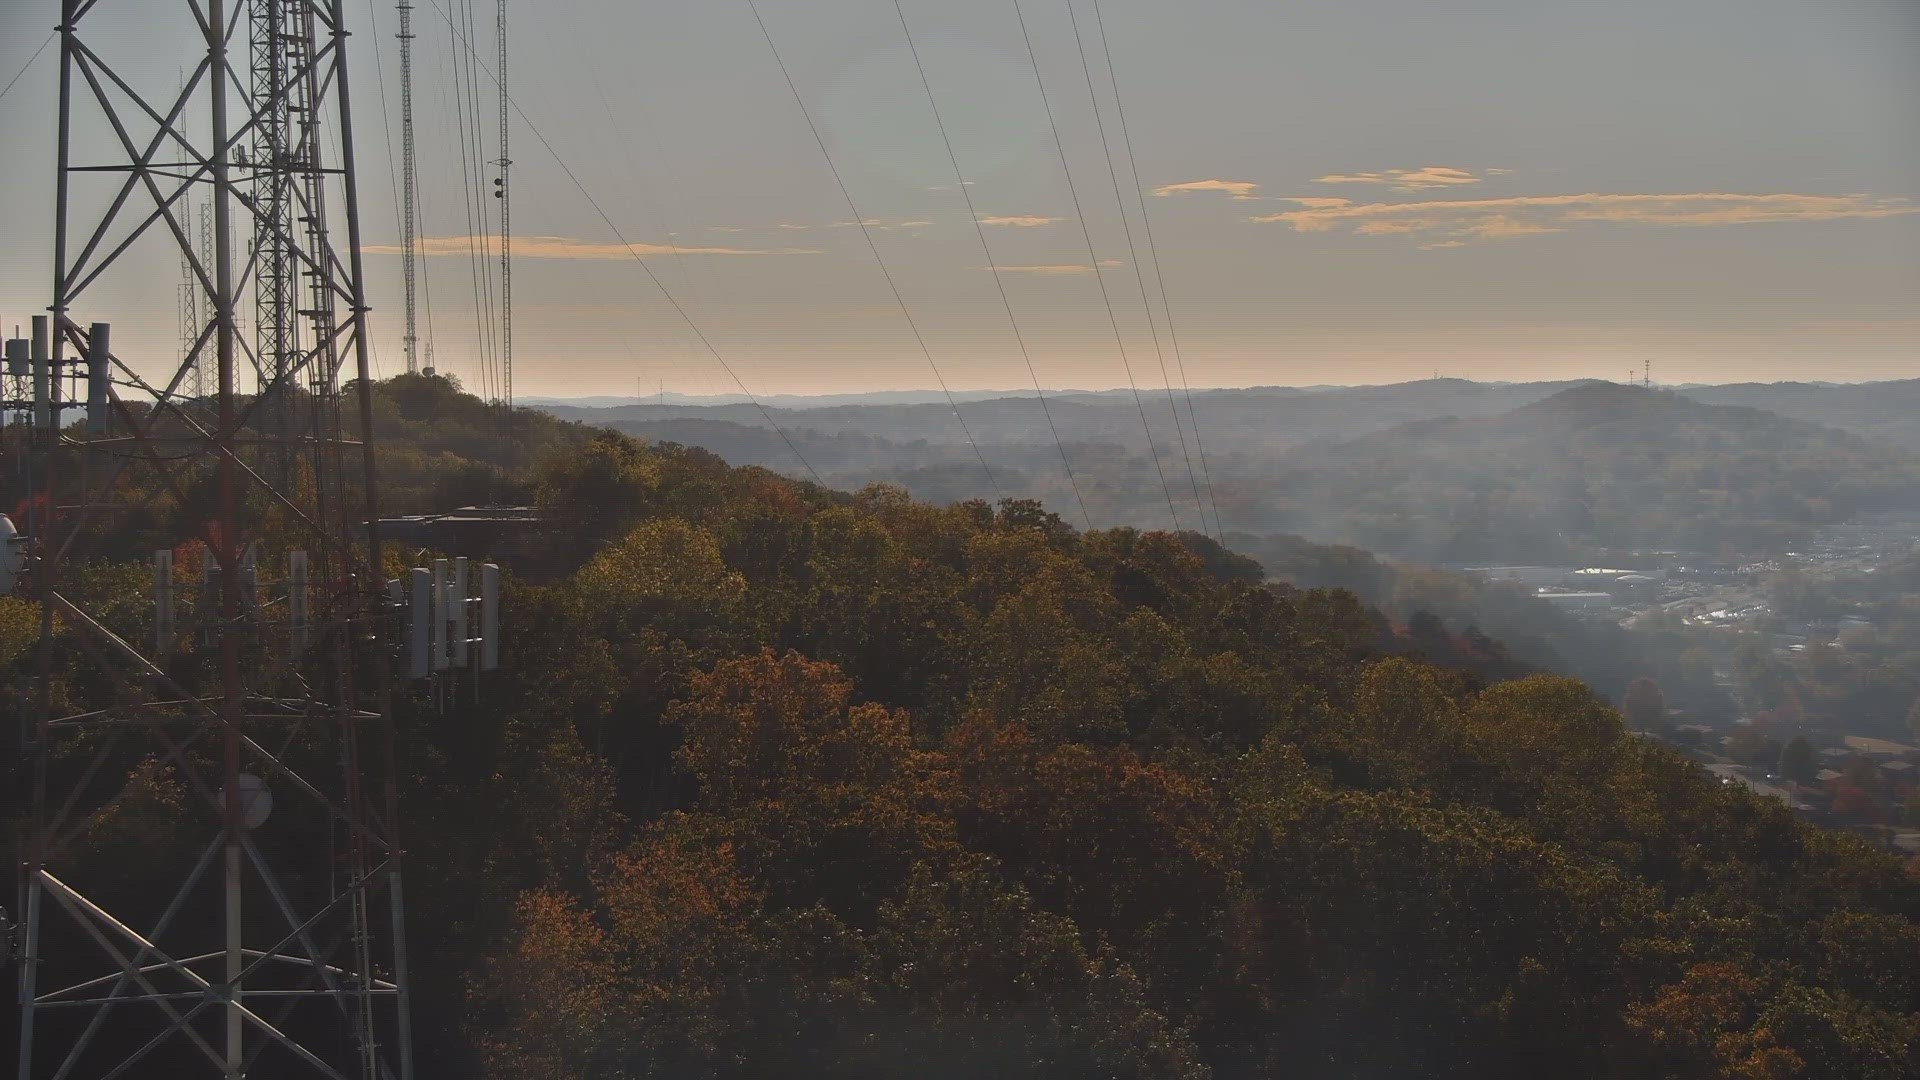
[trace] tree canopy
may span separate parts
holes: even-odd
[[[1920,1074],[1920,886],[1893,857],[1806,823],[1630,731],[1616,710],[1579,681],[1539,674],[1503,679],[1380,649],[1380,622],[1348,591],[1267,584],[1204,537],[1123,530],[1080,533],[1032,503],[924,505],[884,485],[840,495],[677,447],[599,437],[557,440],[522,481],[559,501],[619,499],[585,523],[609,542],[553,584],[508,583],[504,666],[446,703],[411,689],[394,703],[406,759],[420,1075],[515,1078],[838,1076],[1223,1077],[1896,1077]],[[135,845],[167,812],[157,799],[98,842]],[[0,647],[19,636],[0,606]]]

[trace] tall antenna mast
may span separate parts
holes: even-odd
[[[344,1080],[412,1080],[398,803],[384,644],[393,637],[378,522],[371,371],[349,84],[347,0],[59,0],[60,63],[50,307],[34,324],[29,537],[21,591],[39,604],[40,658],[27,742],[33,796],[19,864],[23,905],[18,1080],[74,1076],[324,1076]],[[156,521],[167,546],[154,553],[154,619],[149,627],[67,585],[70,569],[114,541],[125,486],[189,494]],[[180,306],[187,349],[175,362],[113,350],[109,325],[75,316],[153,287],[151,254],[179,259],[198,295]],[[88,849],[147,789],[141,770],[159,769],[185,800],[166,820],[146,856],[160,869],[129,889],[124,868]],[[180,31],[205,46],[183,88],[145,80],[152,43]],[[203,198],[211,205],[208,232],[196,237],[186,208]],[[199,583],[176,586],[175,552],[190,552]],[[238,311],[253,306],[255,334],[240,333]],[[87,424],[68,425],[61,412],[84,408]]]
[[[201,295],[200,285],[195,277],[194,262],[191,251],[187,250],[181,253],[181,279],[178,289],[179,356],[185,361],[199,353],[199,335],[205,324],[200,317],[199,303]],[[207,395],[204,365],[190,362],[187,367],[184,390],[188,397],[199,399]],[[189,204],[183,211],[184,224],[191,231],[193,218],[193,207]],[[207,222],[205,207],[201,209],[201,222]]]
[[[398,0],[399,31],[401,120],[402,138],[402,202],[403,268],[405,303],[403,341],[406,371],[409,375],[418,373],[416,296],[417,214],[417,195],[418,185],[412,99],[412,44],[414,37],[411,28],[412,4],[407,0]]]
[[[497,0],[497,62],[499,101],[499,159],[495,162],[500,172],[495,179],[496,195],[500,202],[500,258],[502,287],[501,302],[501,392],[510,437],[514,401],[512,359],[511,203],[509,170],[510,102],[508,90],[508,39],[507,0]]]
[[[302,155],[298,132],[311,130],[305,79],[290,84],[288,72],[303,59],[300,38],[292,26],[291,0],[244,0],[250,8],[252,100],[261,112],[253,131],[251,160],[239,160],[252,176],[254,291],[256,348],[252,358],[266,403],[267,425],[272,435],[285,439],[293,425],[293,368],[298,357],[298,276],[295,195]],[[287,462],[273,463],[284,473]]]

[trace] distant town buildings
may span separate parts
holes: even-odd
[[[1465,567],[1462,572],[1493,582],[1507,583],[1529,589],[1539,598],[1563,610],[1589,615],[1607,615],[1617,611],[1660,601],[1668,573],[1664,568],[1633,569],[1616,567],[1507,566]]]
[[[1736,761],[1742,738],[1751,747],[1755,723],[1743,717],[1732,729],[1743,733],[1701,738],[1711,728],[1691,724],[1675,728],[1688,754],[1724,783],[1739,784],[1761,796],[1777,799],[1815,823],[1856,831],[1901,850],[1920,842],[1920,748],[1888,740],[1859,736],[1843,736],[1838,744],[1815,751],[1817,770],[1804,784],[1781,774],[1775,763],[1746,756]]]
[[[1573,578],[1577,569],[1569,567],[1530,566],[1496,566],[1492,567],[1463,567],[1463,572],[1491,581],[1508,582],[1533,588],[1561,586]]]
[[[1509,584],[1566,613],[1623,626],[1690,627],[1732,646],[1763,645],[1784,660],[1817,649],[1869,649],[1873,624],[1867,611],[1789,612],[1775,610],[1773,602],[1780,574],[1795,573],[1813,578],[1868,573],[1920,551],[1920,512],[1865,514],[1822,532],[1803,547],[1778,559],[1741,558],[1727,553],[1645,552],[1618,555],[1592,566],[1481,566],[1456,569],[1489,582]],[[1671,742],[1721,781],[1782,802],[1812,822],[1854,831],[1892,850],[1920,855],[1920,748],[1893,740],[1846,733],[1846,717],[1827,716],[1810,723],[1795,709],[1791,720],[1759,710],[1745,716],[1689,717],[1660,732],[1641,732]],[[1736,698],[1741,683],[1723,659],[1714,669],[1714,682]],[[1813,751],[1810,764],[1803,752],[1793,767],[1783,761],[1785,746],[1797,738],[1806,739]]]
[[[1612,593],[1593,591],[1562,591],[1542,589],[1534,593],[1538,598],[1564,610],[1579,612],[1612,612],[1617,605],[1616,597]]]

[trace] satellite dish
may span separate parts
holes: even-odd
[[[8,515],[0,514],[0,596],[12,592],[24,559],[25,538],[19,536],[16,528]]]
[[[242,826],[248,830],[256,829],[266,822],[273,808],[271,791],[262,779],[251,774],[241,773],[236,778],[236,788],[238,795]],[[225,794],[223,789],[222,795],[223,803]]]

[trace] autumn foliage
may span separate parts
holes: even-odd
[[[1263,584],[1257,566],[1196,535],[1074,530],[1033,503],[924,505],[887,486],[847,495],[724,464],[700,450],[596,435],[561,444],[527,485],[552,513],[577,518],[593,553],[553,584],[508,583],[503,669],[435,696],[407,687],[394,703],[404,758],[418,1076],[513,1078],[979,1077],[1114,1078],[1892,1078],[1920,1075],[1920,879],[1855,837],[1816,829],[1633,732],[1584,684],[1540,674],[1487,683],[1485,670],[1428,664],[1349,593]],[[0,603],[0,662],[22,671],[27,609]],[[111,847],[136,880],[142,832]],[[170,788],[155,771],[149,819],[159,822]],[[18,702],[24,680],[0,681],[0,701]]]
[[[1905,1076],[1916,1072],[1916,886],[1896,861],[1705,777],[1680,757],[1630,733],[1617,712],[1577,682],[1539,675],[1496,684],[1375,650],[1378,625],[1346,594],[1263,586],[1202,537],[1071,530],[1032,505],[927,507],[881,487],[848,498],[736,471],[668,446],[653,454],[648,510],[568,582],[514,594],[523,650],[447,751],[474,777],[424,781],[487,811],[499,829],[480,841],[450,811],[437,876],[485,868],[463,905],[483,913],[448,935],[465,1003],[437,1031],[494,1076],[1739,1077]]]

